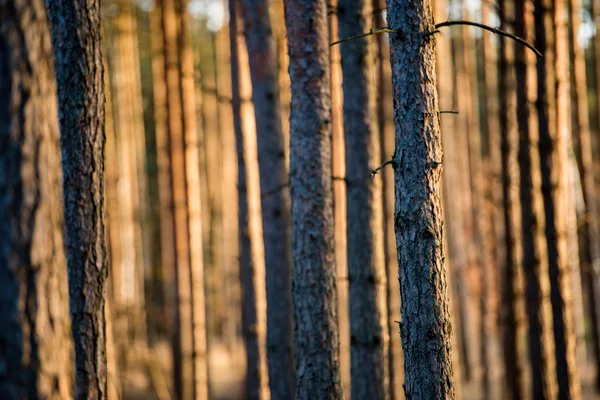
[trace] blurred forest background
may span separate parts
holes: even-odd
[[[205,291],[209,384],[211,399],[244,398],[246,373],[244,335],[257,335],[262,354],[252,368],[266,368],[264,355],[266,326],[265,272],[260,200],[270,193],[259,194],[256,134],[249,60],[261,54],[247,54],[242,11],[233,22],[228,1],[204,0],[181,1],[104,0],[102,12],[106,67],[106,199],[110,260],[109,305],[112,345],[109,355],[109,389],[126,398],[170,398],[174,368],[180,375],[192,356],[187,338],[197,327],[189,308],[190,291]],[[443,178],[449,276],[455,355],[463,399],[504,398],[509,373],[529,382],[532,367],[526,339],[528,324],[525,307],[527,263],[521,241],[532,238],[544,299],[549,303],[548,256],[545,242],[540,155],[534,155],[528,172],[516,160],[524,139],[517,132],[517,107],[535,108],[535,89],[527,91],[514,75],[516,43],[470,26],[445,27],[437,37],[437,68],[444,156]],[[556,63],[570,89],[553,94],[569,119],[562,118],[559,143],[562,160],[564,225],[560,228],[568,247],[568,300],[572,307],[578,373],[585,398],[595,398],[600,386],[600,295],[599,288],[600,238],[597,232],[600,180],[600,40],[596,35],[600,20],[600,2],[588,0],[561,1],[566,25],[557,40],[569,48]],[[347,229],[346,179],[341,58],[343,43],[330,48],[336,260],[341,374],[345,394],[350,394],[350,348]],[[393,221],[393,169],[388,166],[371,177],[384,193],[378,206],[385,217],[383,228],[385,257],[379,265],[385,284],[386,316],[391,393],[402,399],[402,352],[398,330],[400,303]],[[521,8],[522,37],[534,44],[533,1],[434,0],[436,22],[463,20],[479,22],[511,32],[518,32],[516,10]],[[381,161],[365,170],[367,174],[394,153],[393,111],[387,34],[368,36],[378,101],[371,117],[377,123]],[[286,155],[289,144],[290,83],[282,1],[272,1],[269,9],[274,43]],[[174,219],[187,196],[177,185],[193,165],[173,165],[184,154],[196,153],[199,172],[200,213],[202,242],[195,242]],[[247,231],[242,234],[252,242],[253,274],[240,273],[240,222],[238,218],[238,161],[243,158],[247,175]],[[173,251],[202,254],[205,286],[176,282],[170,261]],[[531,216],[520,215],[519,176],[524,173],[532,174]],[[182,126],[167,119],[169,113],[183,114],[184,124],[194,124],[193,134],[182,147],[169,147],[169,135],[182,135]],[[253,290],[256,319],[251,327],[242,324],[243,290]],[[503,339],[511,306],[518,360],[510,360]],[[376,0],[363,11],[372,17],[374,27],[385,27],[385,3]],[[337,4],[329,2],[329,42],[339,40]],[[526,69],[525,78],[535,87],[535,55],[524,53],[519,61]],[[234,120],[240,121],[245,143],[236,149]],[[171,78],[181,87],[181,95],[171,93]],[[188,291],[177,294],[180,304],[174,304],[174,290]],[[522,217],[537,219],[528,228]],[[538,139],[535,133],[528,146],[535,148]],[[263,370],[261,388],[268,392]],[[173,199],[162,197],[172,189]],[[173,315],[180,306],[176,326]]]

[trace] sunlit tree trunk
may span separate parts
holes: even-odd
[[[347,240],[346,217],[347,213],[346,194],[347,190],[345,176],[346,172],[343,115],[343,104],[341,58],[339,46],[332,46],[330,50],[331,97],[332,145],[332,171],[334,178],[333,182],[335,242],[335,258],[337,278],[338,327],[340,342],[340,371],[343,390],[346,395],[350,394],[351,386],[351,356],[349,308],[349,293],[347,247]],[[327,4],[330,10],[328,15],[329,41],[331,43],[339,39],[338,19],[336,9],[338,0],[333,0]]]
[[[395,174],[395,225],[402,303],[402,320],[400,328],[405,360],[405,396],[411,399],[455,399],[452,366],[451,331],[444,256],[443,220],[440,189],[442,154],[435,70],[435,41],[423,36],[435,29],[430,1],[407,1],[387,0],[388,25],[393,29],[400,29],[402,34],[390,35],[391,61],[396,134],[395,139],[396,146],[393,162]]]
[[[540,159],[538,145],[538,117],[535,105],[538,100],[535,65],[536,61],[534,54],[522,46],[516,46],[517,113],[519,133],[520,198],[521,206],[523,267],[526,284],[526,307],[529,324],[528,339],[529,355],[532,367],[531,385],[533,399],[551,399],[556,397],[554,348],[552,340],[552,321],[548,264],[548,258],[544,233],[543,204],[541,193]],[[530,41],[534,37],[533,2],[517,2],[515,4],[515,32],[518,36],[523,37]]]
[[[64,221],[61,176],[60,137],[57,106],[57,97],[51,41],[46,12],[42,0],[9,0],[0,4],[0,149],[0,285],[0,325],[0,363],[3,367],[0,382],[0,397],[4,399],[73,399],[74,379],[73,346],[69,316],[69,300],[67,278],[67,263],[64,244]]]
[[[521,351],[524,346],[523,339],[525,335],[525,318],[523,306],[523,295],[519,267],[521,263],[521,233],[519,199],[518,195],[519,179],[518,158],[519,137],[517,121],[516,79],[514,65],[514,45],[511,41],[499,40],[498,85],[501,159],[502,169],[502,204],[504,235],[502,244],[504,256],[503,265],[500,272],[501,300],[500,312],[503,329],[502,349],[504,357],[504,385],[502,393],[504,398],[518,400],[524,396],[524,357]],[[499,18],[503,26],[514,18],[514,0],[499,0]]]
[[[104,125],[104,92],[100,10],[99,1],[68,0],[64,1],[47,0],[47,4],[56,59],[56,72],[58,88],[64,191],[67,253],[69,269],[70,310],[75,348],[76,380],[76,398],[106,398],[106,349],[104,305],[105,285],[108,268],[104,231],[104,148],[105,144]]]
[[[291,399],[295,393],[293,355],[293,328],[291,294],[291,223],[288,175],[285,157],[278,82],[276,67],[277,57],[269,13],[268,0],[258,1],[242,0],[240,3],[249,58],[254,108],[257,134],[264,244],[265,249],[267,310],[267,350],[271,396],[277,399]]]
[[[571,98],[571,127],[577,160],[579,176],[584,197],[585,208],[578,213],[579,229],[579,239],[580,257],[582,274],[577,270],[571,273],[572,281],[572,291],[574,306],[574,316],[579,362],[583,364],[587,357],[585,330],[585,317],[581,308],[575,306],[581,304],[581,274],[585,277],[591,309],[594,309],[594,300],[597,296],[598,290],[598,279],[592,271],[593,263],[600,259],[600,244],[597,231],[598,227],[597,207],[595,191],[595,178],[593,150],[588,104],[588,95],[584,49],[579,44],[577,35],[580,28],[580,18],[581,0],[570,0],[568,5],[569,23],[569,50],[570,68]],[[592,350],[599,351],[594,344],[597,340],[592,340]],[[597,327],[592,323],[592,333],[597,332]]]
[[[258,166],[256,129],[253,105],[249,100],[252,94],[247,50],[244,43],[242,22],[238,15],[239,5],[238,0],[229,0],[230,24],[232,99],[238,168],[239,231],[240,249],[240,277],[242,288],[242,328],[246,351],[246,392],[249,399],[269,399],[268,379],[266,365],[266,303],[264,251],[262,237],[261,207],[260,200],[260,184]]]
[[[327,26],[327,9],[325,0],[285,0],[285,17],[287,30],[292,94],[292,106],[290,120],[290,166],[292,205],[293,302],[294,306],[296,367],[296,398],[300,400],[316,398],[325,399],[339,399],[343,397],[340,379],[339,352],[339,339],[337,313],[333,199],[331,161],[331,85],[329,63],[329,48]]]

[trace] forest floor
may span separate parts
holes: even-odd
[[[244,400],[243,392],[245,365],[244,350],[241,344],[230,350],[223,344],[213,344],[209,352],[211,371],[210,381],[211,399],[220,400]],[[148,378],[147,368],[132,369],[121,381],[122,387],[122,395],[123,399],[140,400],[169,400],[172,398],[167,395],[160,396],[155,382]],[[582,386],[582,400],[600,400],[600,394],[595,393],[593,383],[594,373],[593,369],[587,365],[581,370]],[[168,382],[169,378],[167,371],[170,369],[171,357],[168,343],[157,346],[155,351],[156,359],[160,360],[162,373],[161,381]],[[462,383],[462,400],[483,400],[483,388],[479,382]],[[502,382],[497,382],[493,385],[496,391],[501,391]],[[496,393],[494,399],[501,399],[501,393]]]

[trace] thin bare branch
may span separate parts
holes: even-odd
[[[354,40],[365,37],[377,34],[388,33],[395,33],[398,31],[390,29],[387,27],[381,27],[383,28],[371,29],[369,32],[354,36],[342,39],[332,43],[329,45],[332,46],[345,42]]]
[[[393,164],[394,160],[392,159],[390,159],[385,162],[378,167],[372,170],[371,173],[371,177],[372,177],[380,172],[379,171],[383,169],[386,166],[390,164]]]

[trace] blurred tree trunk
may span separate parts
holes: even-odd
[[[349,292],[347,246],[347,223],[346,218],[347,214],[346,193],[347,189],[345,177],[346,173],[345,152],[345,143],[343,121],[343,101],[340,46],[332,46],[330,50],[331,101],[332,139],[332,168],[334,179],[333,183],[334,209],[335,261],[337,278],[338,328],[340,344],[340,372],[343,391],[347,395],[351,393],[351,356],[349,302]],[[332,0],[328,3],[329,25],[329,44],[339,39],[338,19],[337,12],[331,12],[337,8],[337,0]]]
[[[588,105],[588,93],[586,76],[584,51],[578,43],[577,35],[581,21],[579,14],[581,7],[581,0],[569,0],[569,58],[571,62],[571,125],[577,158],[578,169],[584,198],[585,208],[578,214],[579,228],[579,242],[581,266],[581,275],[573,275],[575,283],[573,287],[573,301],[579,304],[581,293],[581,276],[585,277],[588,301],[591,314],[592,350],[596,360],[600,363],[600,334],[597,323],[598,319],[597,313],[600,307],[596,306],[600,290],[594,266],[600,261],[600,244],[598,234],[598,209],[596,201],[596,174],[594,169],[593,142],[590,126],[590,117]],[[574,309],[574,314],[579,362],[584,365],[587,357],[584,325],[585,317],[581,311]],[[596,379],[596,388],[600,383],[598,377],[600,372],[599,368]]]
[[[58,87],[65,209],[69,274],[70,309],[76,359],[76,398],[106,398],[106,348],[104,302],[108,262],[104,234],[104,147],[105,143],[104,126],[104,89],[99,1],[64,0],[47,0],[48,9],[56,58],[56,72]]]
[[[243,39],[242,21],[238,19],[239,0],[229,0],[232,91],[232,101],[238,165],[239,236],[240,246],[240,277],[242,289],[242,328],[246,351],[246,393],[249,399],[269,399],[269,394],[266,361],[266,310],[265,267],[261,220],[260,185],[258,166],[256,129],[253,105],[250,99],[252,94],[247,51]]]
[[[339,352],[339,339],[337,313],[333,199],[331,161],[331,103],[329,95],[331,90],[326,2],[322,0],[301,1],[295,0],[286,0],[284,4],[288,42],[293,106],[290,118],[290,164],[292,209],[293,302],[294,306],[296,367],[296,396],[298,400],[317,398],[324,399],[339,399],[343,397],[340,379]]]
[[[504,379],[503,398],[517,400],[523,398],[525,355],[521,352],[524,347],[523,339],[525,335],[525,317],[523,313],[523,296],[519,266],[521,265],[521,227],[519,218],[520,212],[518,192],[519,182],[518,156],[519,136],[517,122],[516,76],[514,67],[515,43],[500,39],[499,44],[498,82],[501,159],[502,169],[502,203],[504,234],[503,243],[504,257],[502,269],[500,273],[501,299],[500,315],[503,328]],[[502,26],[506,26],[513,21],[515,9],[513,0],[499,0],[499,15]]]
[[[537,111],[539,135],[539,149],[541,165],[542,191],[544,202],[545,227],[550,281],[550,297],[552,305],[558,394],[561,399],[580,399],[580,385],[575,350],[575,338],[573,329],[568,262],[568,248],[566,227],[565,184],[563,169],[568,167],[567,151],[569,144],[569,107],[568,50],[565,0],[536,0],[534,4],[535,28],[535,44],[545,57],[537,59]]]
[[[472,176],[476,170],[477,156],[475,152],[476,147],[471,143],[479,131],[474,115],[472,77],[470,59],[474,50],[466,27],[457,27],[455,35],[452,35],[453,44],[454,74],[454,87],[462,89],[453,91],[455,108],[459,113],[456,117],[456,130],[461,133],[454,136],[455,146],[453,151],[449,151],[455,159],[457,164],[456,185],[457,194],[455,200],[458,204],[456,210],[461,212],[456,217],[459,230],[457,234],[460,239],[455,239],[452,234],[448,241],[457,258],[457,285],[461,342],[461,358],[464,369],[463,379],[467,382],[476,379],[480,364],[479,351],[478,319],[481,317],[479,299],[481,295],[480,285],[478,252],[475,251],[479,237],[475,231],[474,217],[478,214],[479,208],[475,206],[474,186]],[[460,241],[459,247],[455,247],[454,241]],[[460,0],[461,11],[465,0]],[[463,10],[461,15],[467,12]]]
[[[240,9],[243,21],[248,53],[252,55],[249,59],[257,135],[264,244],[265,249],[267,312],[267,350],[271,396],[276,399],[291,399],[295,393],[293,355],[293,329],[291,291],[291,237],[290,202],[288,182],[288,172],[285,160],[284,141],[280,108],[280,99],[276,67],[277,57],[270,19],[268,1],[240,0]]]
[[[422,38],[424,34],[435,29],[430,1],[409,1],[387,0],[388,25],[392,28],[402,30],[402,35],[390,35],[391,60],[396,132],[396,148],[392,163],[395,173],[395,224],[402,303],[402,315],[401,332],[405,361],[405,396],[411,399],[455,399],[452,364],[450,315],[444,258],[443,217],[441,208],[440,187],[442,155],[435,70],[435,40]]]
[[[556,397],[555,376],[555,364],[552,338],[552,313],[549,296],[548,262],[544,232],[543,205],[540,189],[541,179],[539,172],[540,162],[538,144],[538,120],[535,105],[538,100],[536,86],[536,76],[534,67],[536,60],[532,52],[522,46],[516,46],[517,113],[519,132],[519,149],[521,217],[523,238],[522,243],[523,265],[526,284],[526,306],[529,323],[528,342],[532,371],[532,397],[538,399],[551,399]],[[517,2],[515,4],[515,32],[517,36],[522,37],[531,42],[534,35],[534,23],[531,11],[533,2]]]
[[[149,232],[142,228],[142,222],[146,220],[147,205],[145,147],[139,63],[135,11],[130,0],[119,0],[118,5],[118,13],[114,19],[111,40],[114,49],[112,53],[114,88],[114,114],[118,178],[118,195],[121,237],[122,261],[117,267],[121,276],[120,285],[113,288],[116,295],[114,307],[117,318],[118,334],[117,339],[123,341],[119,352],[124,354],[129,358],[138,346],[146,346],[146,322],[143,279],[145,262],[144,257],[144,242],[142,232]],[[133,339],[134,343],[129,343],[129,338]]]
[[[401,319],[400,309],[401,305],[398,276],[398,262],[395,239],[394,228],[394,173],[392,168],[385,168],[380,171],[383,187],[383,210],[384,250],[387,280],[386,278],[387,319],[389,342],[388,348],[389,382],[389,400],[399,400],[404,398],[403,386],[404,380],[404,361],[398,323]],[[377,84],[378,98],[378,127],[380,136],[381,160],[387,160],[394,154],[394,123],[392,89],[390,84],[391,78],[389,39],[387,34],[381,34],[377,36],[378,54],[378,80]],[[376,28],[386,26],[386,22],[383,17],[383,11],[385,7],[385,0],[376,0]]]
[[[581,271],[586,278],[589,290],[588,294],[593,300],[594,286],[597,281],[591,273],[592,261],[600,258],[600,245],[597,232],[598,223],[596,201],[594,189],[595,181],[589,113],[584,50],[578,42],[577,36],[581,23],[580,18],[581,0],[569,0],[568,5],[569,27],[568,31],[570,67],[571,103],[571,127],[577,162],[577,169],[584,197],[585,207],[577,218],[579,230],[579,242],[581,269],[577,266],[571,270],[570,274],[572,281],[571,290],[573,298],[573,317],[575,324],[575,331],[578,361],[584,366],[587,356],[585,330],[585,317],[583,308]],[[572,187],[565,191],[575,193],[576,188]]]
[[[154,76],[157,158],[159,170],[159,184],[161,195],[161,244],[167,303],[169,309],[174,368],[174,386],[178,399],[207,398],[207,359],[206,350],[202,236],[198,150],[195,111],[192,56],[190,47],[186,5],[183,1],[163,0],[156,3],[154,19],[154,51],[153,70]]]
[[[453,350],[452,356],[456,398],[462,398],[461,387],[461,353],[460,339],[463,335],[460,329],[461,306],[459,274],[463,273],[466,264],[464,237],[462,230],[462,212],[459,196],[455,193],[458,189],[458,155],[456,149],[456,133],[457,119],[455,115],[448,114],[440,116],[440,126],[444,156],[444,164],[442,176],[442,187],[444,215],[448,217],[445,224],[445,245],[447,249],[447,274],[449,293],[449,298],[453,330],[452,335],[452,342]],[[441,35],[436,38],[436,76],[440,110],[451,111],[456,109],[454,96],[455,92],[454,82],[455,78],[452,51],[452,40],[450,35]],[[434,17],[437,22],[448,18],[449,5],[447,0],[435,0],[434,5]]]
[[[2,244],[0,248],[0,323],[2,327],[0,331],[0,362],[3,370],[0,382],[0,397],[6,399],[73,398],[73,345],[70,329],[66,255],[64,249],[64,223],[59,140],[60,136],[58,119],[56,87],[50,33],[43,2],[39,0],[10,0],[0,5],[0,149],[0,236]]]
[[[386,280],[384,261],[382,193],[382,184],[379,177],[370,177],[369,172],[381,164],[380,146],[376,123],[376,99],[374,67],[374,44],[369,37],[340,44],[343,79],[345,151],[346,160],[347,246],[351,349],[351,398],[358,399],[369,397],[375,399],[385,398],[388,392],[387,386],[389,382],[387,350],[389,343],[387,325]],[[373,28],[372,2],[361,0],[340,0],[337,5],[340,38],[354,37]]]

